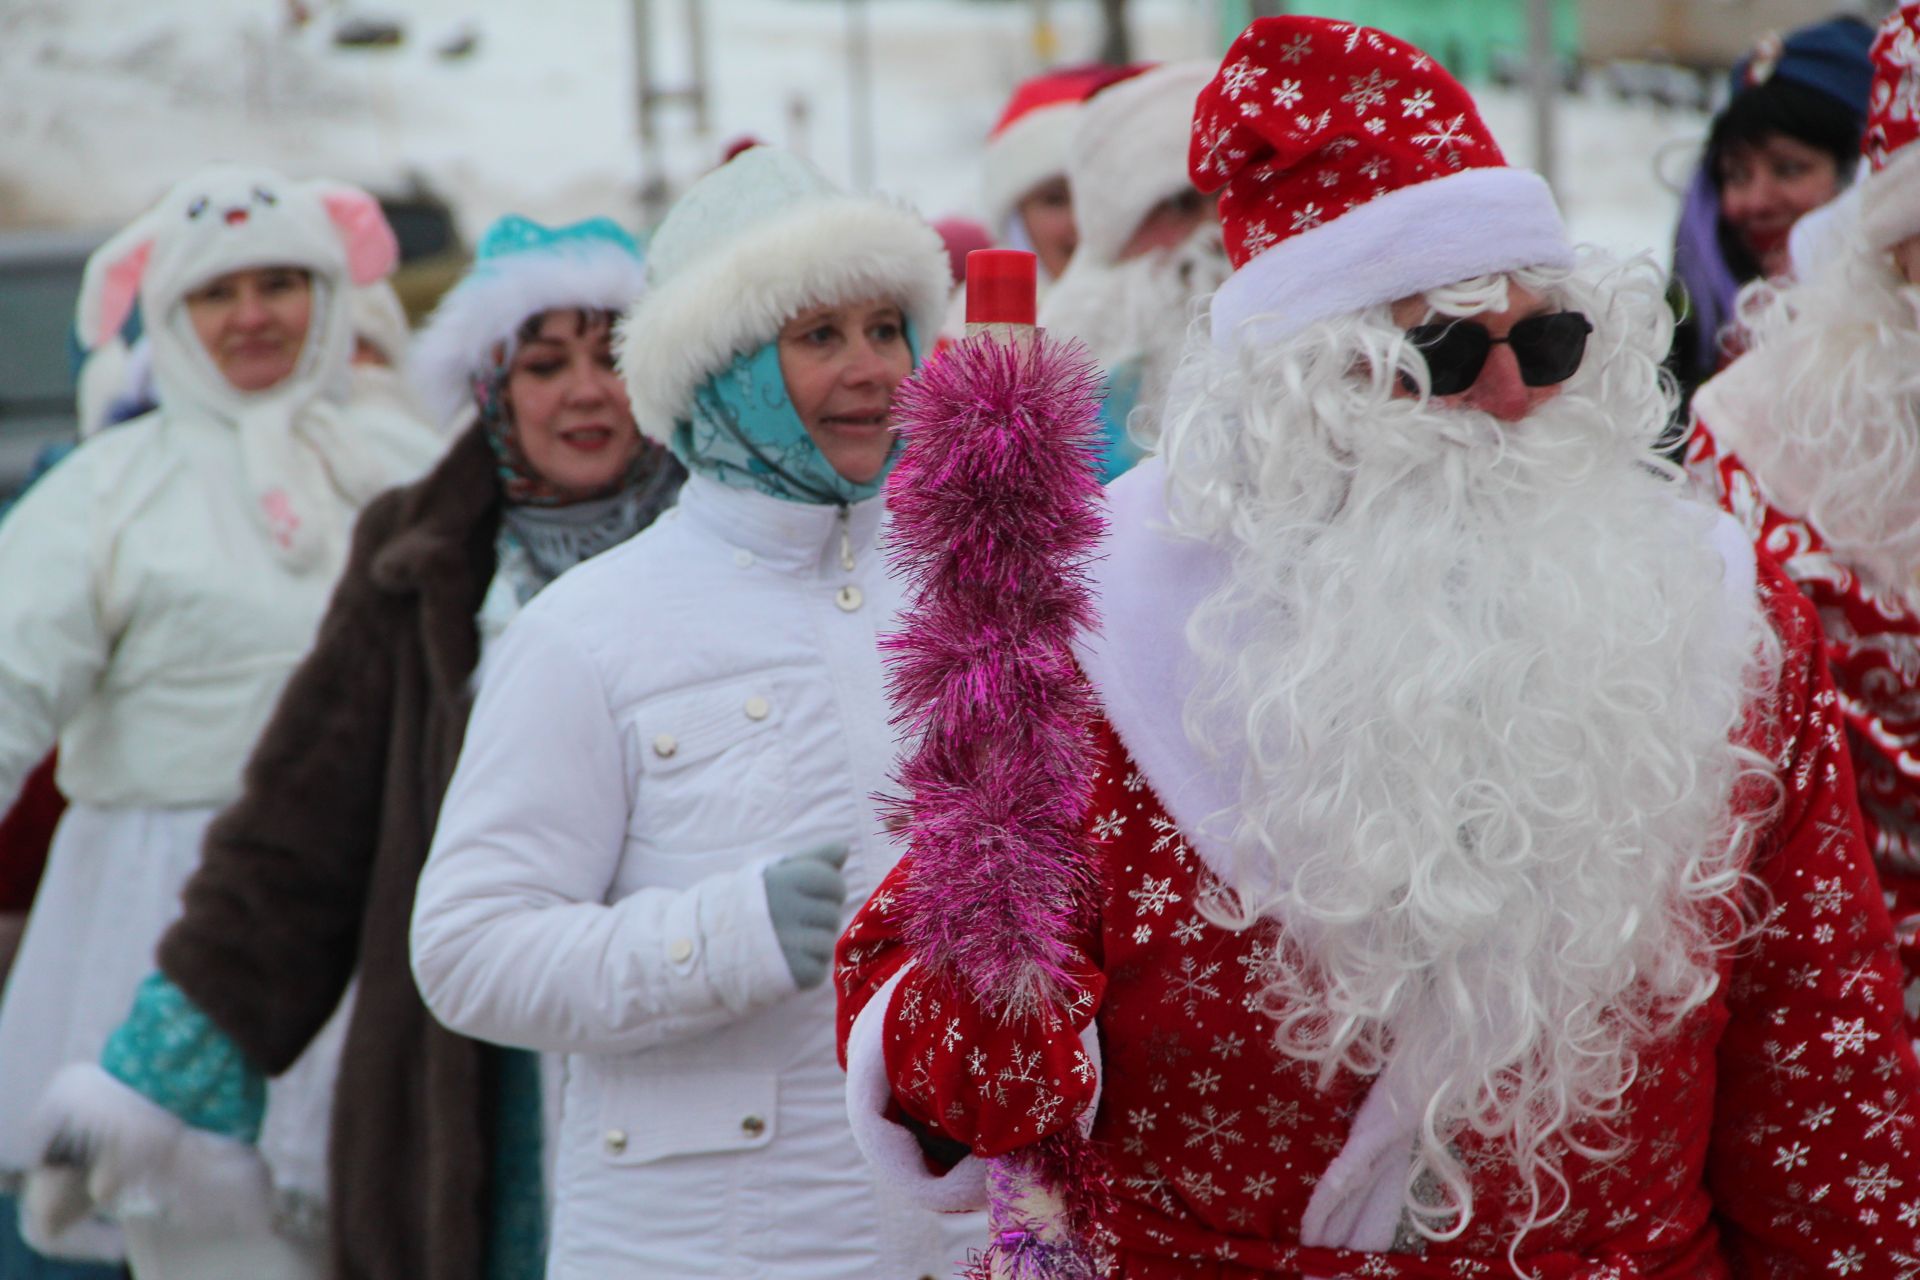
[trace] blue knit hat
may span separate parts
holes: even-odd
[[[1872,72],[1869,50],[1875,29],[1854,17],[1839,17],[1798,29],[1782,39],[1776,32],[1760,39],[1754,51],[1735,65],[1729,86],[1734,96],[1777,77],[1823,92],[1864,121]]]

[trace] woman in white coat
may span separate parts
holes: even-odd
[[[940,240],[916,215],[873,200],[844,196],[789,153],[757,146],[705,177],[677,205],[649,242],[649,291],[628,316],[621,357],[640,424],[672,424],[667,442],[691,472],[677,510],[627,544],[566,575],[516,618],[491,661],[421,882],[411,935],[415,976],[434,1015],[469,1036],[567,1054],[549,1280],[627,1275],[804,1279],[949,1275],[983,1228],[908,1207],[864,1163],[849,1132],[825,978],[848,898],[862,902],[897,857],[872,805],[895,757],[877,645],[900,604],[880,554],[881,484],[892,459],[891,395],[913,365],[915,340],[935,332],[947,290]]]
[[[63,1065],[97,1060],[108,1033],[127,1013],[215,811],[238,795],[242,765],[286,678],[309,646],[345,556],[352,517],[377,491],[420,473],[440,448],[432,430],[403,414],[348,407],[349,287],[385,276],[398,250],[377,204],[363,191],[251,169],[217,166],[191,176],[92,258],[83,283],[79,335],[90,345],[110,340],[137,303],[150,336],[160,409],[89,441],[30,490],[0,528],[0,809],[57,739],[59,787],[70,797],[0,1010],[0,1175],[18,1176],[43,1154],[29,1120],[34,1102]],[[297,1274],[310,1253],[260,1222],[243,1229],[260,1238],[246,1275]],[[122,1248],[117,1232],[89,1219],[36,1247],[68,1256],[114,1258]],[[296,1068],[275,1091],[298,1111],[307,1082]]]

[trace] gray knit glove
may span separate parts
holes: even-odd
[[[766,867],[764,877],[769,913],[781,951],[797,986],[804,990],[818,985],[827,977],[839,931],[841,911],[848,891],[840,870],[849,852],[845,843],[820,846],[788,856]]]

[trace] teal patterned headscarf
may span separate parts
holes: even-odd
[[[780,365],[777,340],[740,356],[695,391],[690,420],[677,422],[669,448],[688,469],[732,487],[749,489],[788,501],[824,505],[847,505],[878,496],[900,449],[898,439],[883,469],[872,480],[856,484],[837,473],[809,436],[788,395]],[[917,368],[918,350],[910,326],[906,338]]]

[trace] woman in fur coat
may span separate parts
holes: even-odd
[[[849,1128],[825,975],[848,895],[864,899],[897,856],[872,805],[894,758],[877,638],[894,627],[900,596],[880,554],[883,479],[893,460],[892,395],[943,312],[949,277],[938,235],[910,211],[841,193],[790,153],[755,146],[700,180],[673,209],[649,242],[649,289],[625,321],[622,366],[643,427],[660,435],[691,472],[673,517],[557,584],[518,617],[489,671],[421,882],[412,931],[413,968],[429,1007],[446,1025],[488,1040],[566,1054],[550,1280],[599,1280],[612,1276],[793,1280],[950,1275],[981,1226],[909,1206],[861,1160]]]
[[[250,167],[214,166],[190,175],[89,259],[80,300],[78,335],[90,348],[112,341],[137,306],[150,339],[159,408],[86,443],[27,491],[0,530],[0,809],[12,803],[26,777],[58,743],[58,787],[73,802],[61,818],[0,1011],[0,1178],[13,1185],[43,1150],[29,1122],[34,1102],[65,1065],[94,1059],[146,973],[213,814],[239,794],[243,761],[289,675],[309,646],[346,557],[353,517],[379,491],[422,474],[442,448],[436,434],[415,419],[351,402],[349,290],[391,271],[398,248],[376,201],[360,190]],[[126,1245],[113,1227],[80,1221],[70,1233],[28,1235],[35,1248],[64,1257],[118,1259]],[[300,1263],[303,1247],[256,1217],[247,1228],[262,1277]],[[271,1090],[268,1115],[292,1115],[304,1109],[313,1079],[303,1066]]]
[[[159,945],[159,966],[102,1059],[56,1096],[44,1127],[84,1156],[90,1197],[111,1205],[141,1198],[170,1206],[175,1243],[186,1244],[189,1224],[299,1167],[326,1189],[331,1261],[324,1273],[342,1280],[532,1280],[544,1252],[540,1087],[532,1055],[495,1050],[434,1024],[407,972],[406,931],[415,884],[460,745],[479,668],[507,620],[559,573],[641,529],[672,501],[683,473],[665,451],[640,436],[612,360],[612,320],[642,289],[641,261],[632,239],[605,218],[555,230],[509,216],[485,235],[473,269],[443,302],[411,353],[421,398],[461,429],[440,465],[420,483],[381,496],[358,522],[351,558],[314,650],[294,675],[247,768],[243,796],[214,822],[180,917]],[[304,1143],[274,1143],[251,1106],[262,1077],[279,1073],[316,1043],[335,1042],[329,1149],[323,1106]],[[211,1187],[147,1153],[195,1147],[217,1150],[248,1177]]]

